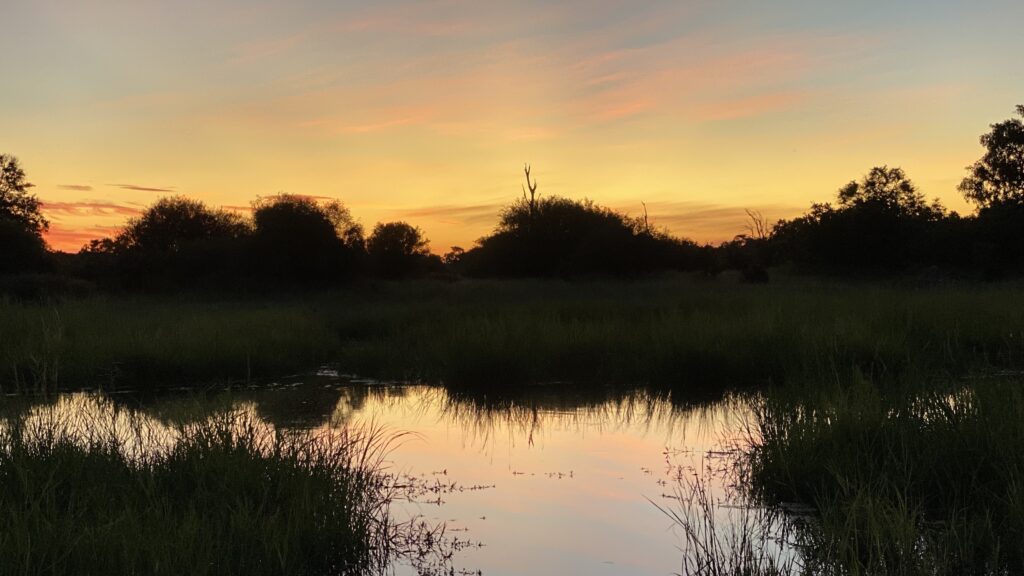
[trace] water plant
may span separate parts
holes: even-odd
[[[113,412],[113,417],[97,421],[68,418],[55,409],[41,409],[4,422],[0,437],[0,551],[5,575],[185,574],[373,574],[385,568],[400,538],[388,515],[393,482],[381,469],[381,462],[390,438],[379,429],[343,430],[327,435],[276,432],[250,415],[235,411],[175,427],[156,426],[129,415]]]

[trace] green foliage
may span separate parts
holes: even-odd
[[[421,379],[481,388],[554,380],[654,383],[690,392],[720,392],[735,386],[825,378],[858,372],[882,379],[901,375],[967,373],[972,369],[1024,366],[1024,315],[1016,304],[1020,289],[1014,285],[920,288],[780,280],[772,285],[750,286],[730,282],[671,279],[645,282],[470,281],[372,285],[362,289],[283,298],[239,299],[98,296],[49,304],[0,302],[0,383],[5,389],[87,385],[147,387],[218,382],[273,376],[335,362],[343,371],[384,378]]]
[[[769,393],[757,405],[756,427],[747,480],[753,490],[769,501],[809,504],[817,515],[804,534],[808,573],[910,575],[1020,573],[1024,568],[1024,401],[1018,382],[978,381],[971,384],[938,385],[921,381],[905,393],[879,390],[867,380],[848,388],[827,387],[808,393]]]
[[[33,575],[259,575],[369,574],[381,568],[387,560],[390,535],[387,516],[389,481],[378,470],[383,447],[379,438],[351,433],[333,438],[279,435],[262,427],[258,420],[236,413],[222,413],[209,420],[164,431],[139,420],[84,423],[72,422],[51,413],[40,421],[9,421],[0,436],[0,547],[4,574]]]

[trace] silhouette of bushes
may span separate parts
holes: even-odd
[[[958,187],[968,200],[983,208],[1007,204],[1012,205],[1024,202],[1024,120],[1024,105],[1018,105],[1015,110],[1020,117],[990,125],[991,130],[980,137],[980,142],[985,148],[985,153],[980,160],[968,167],[969,174]]]
[[[279,195],[255,201],[253,216],[253,233],[248,254],[250,267],[257,277],[285,285],[323,285],[354,277],[358,274],[363,263],[364,245],[362,230],[345,207],[336,202],[321,206],[311,198],[295,195]]]
[[[48,223],[41,213],[39,199],[28,191],[34,186],[27,181],[25,173],[15,157],[0,153],[0,274],[5,274],[44,270],[47,265],[47,250],[41,234],[48,229]]]
[[[587,200],[578,201],[559,197],[547,197],[538,201],[532,215],[527,201],[518,201],[503,212],[497,230],[491,235],[480,240],[479,245],[462,255],[460,262],[467,274],[482,276],[574,277],[593,275],[634,276],[664,269],[684,269],[692,267],[699,249],[694,243],[674,238],[666,233],[647,229],[639,222]]]
[[[529,197],[524,186],[524,196],[503,210],[495,232],[479,241],[477,247],[457,256],[458,266],[467,274],[477,276],[536,277],[574,277],[595,275],[634,276],[665,269],[687,269],[695,266],[700,248],[691,242],[674,238],[666,232],[653,229],[644,218],[631,218],[587,200],[575,200],[554,196],[537,198],[537,181],[531,181],[528,166],[526,172]]]
[[[393,222],[389,223],[378,223],[366,243],[368,255],[373,272],[380,277],[391,279],[406,278],[421,275],[429,271],[439,271],[442,267],[441,259],[431,254],[429,250],[429,243],[420,229],[405,222]]]
[[[0,274],[5,274],[44,270],[47,266],[47,249],[41,235],[28,229],[18,220],[0,215]]]
[[[712,276],[726,269],[738,270],[745,283],[766,283],[770,268],[785,265],[813,273],[868,275],[934,273],[996,278],[1024,272],[1024,106],[1018,106],[1018,117],[994,124],[980,139],[985,151],[958,188],[978,209],[975,215],[948,213],[938,201],[928,202],[901,168],[880,166],[839,189],[833,203],[816,203],[802,216],[771,224],[752,211],[747,232],[717,246],[699,245],[652,226],[645,215],[637,219],[585,200],[541,195],[527,165],[523,195],[502,211],[495,229],[467,251],[455,246],[442,257],[431,254],[422,230],[406,222],[379,223],[365,240],[362,227],[340,201],[319,202],[312,197],[284,194],[255,200],[251,218],[209,207],[199,201],[176,196],[159,200],[112,238],[93,240],[74,257],[48,254],[42,235],[48,224],[16,158],[0,154],[0,274],[57,271],[113,287],[153,289],[204,286],[256,289],[335,285],[363,277],[403,279],[427,275],[445,279],[466,276],[505,277],[634,277],[670,270],[695,270]]]
[[[210,208],[200,201],[176,196],[160,199],[137,217],[130,219],[125,227],[115,237],[91,241],[81,252],[83,263],[93,276],[109,281],[113,278],[123,287],[149,289],[174,288],[198,282],[209,282],[213,276],[222,279],[237,278],[241,270],[238,266],[242,241],[251,233],[248,223],[236,214]]]
[[[874,167],[861,181],[852,181],[838,191],[836,207],[830,204],[813,204],[808,214],[792,220],[779,222],[773,230],[772,241],[778,246],[783,257],[809,270],[834,273],[850,273],[887,274],[906,270],[912,267],[933,264],[936,260],[931,243],[939,232],[938,224],[945,218],[945,211],[937,201],[929,205],[901,168]]]
[[[837,273],[896,274],[924,268],[939,269],[988,278],[1024,273],[1024,120],[1024,106],[1017,106],[1017,114],[1021,116],[991,125],[991,130],[979,139],[985,151],[981,159],[968,167],[968,175],[958,187],[964,196],[978,207],[977,215],[966,217],[945,211],[937,201],[929,205],[900,168],[874,167],[861,181],[851,183],[839,190],[836,206],[817,203],[802,217],[780,222],[773,229],[770,240],[776,261],[790,261],[809,271]]]

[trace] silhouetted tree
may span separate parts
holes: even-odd
[[[932,219],[942,214],[943,209],[936,199],[930,206],[924,196],[908,178],[902,168],[884,166],[872,168],[860,181],[852,181],[840,189],[837,196],[840,206],[845,209],[868,209],[899,218],[921,218]]]
[[[34,186],[26,180],[26,175],[16,157],[0,153],[0,213],[3,217],[20,223],[27,230],[36,234],[41,234],[48,229],[48,222],[41,212],[41,204],[37,197],[28,191]]]
[[[1018,118],[1013,118],[991,125],[989,132],[981,136],[980,142],[986,148],[982,158],[969,167],[969,174],[958,187],[966,198],[979,207],[977,216],[971,224],[969,241],[973,265],[987,277],[999,277],[1009,270],[1024,271],[1024,105],[1017,106]]]
[[[450,267],[458,267],[466,251],[461,246],[452,246],[450,250],[443,255],[442,260],[443,264]]]
[[[353,276],[360,266],[364,252],[362,229],[340,203],[331,203],[323,206],[308,197],[283,194],[257,200],[253,205],[254,230],[251,257],[253,268],[262,276],[283,283],[296,285],[325,283]]]
[[[169,254],[178,253],[201,244],[228,239],[237,239],[246,235],[250,229],[241,217],[234,213],[209,208],[203,202],[179,196],[162,198],[148,208],[138,217],[130,219],[124,230],[117,236],[115,243],[126,249],[152,253]]]
[[[931,244],[937,224],[944,217],[944,210],[937,200],[929,205],[901,168],[874,167],[861,181],[852,181],[837,192],[838,207],[827,204],[813,204],[809,212],[802,217],[778,223],[773,230],[772,242],[792,260],[807,268],[836,272],[873,273],[901,271],[912,265],[931,264],[934,257]]]
[[[460,263],[467,273],[475,275],[532,276],[633,275],[662,269],[687,267],[697,248],[691,243],[673,238],[665,232],[654,230],[645,219],[629,217],[586,200],[579,201],[555,196],[538,197],[536,180],[530,180],[530,170],[528,165],[525,169],[527,180],[522,196],[501,212],[498,226],[493,234],[481,239],[476,247],[461,256]]]
[[[333,200],[318,205],[334,227],[337,234],[347,248],[355,252],[359,252],[365,249],[364,240],[364,231],[362,225],[357,222],[347,207],[338,200]]]
[[[1024,105],[1019,105],[1016,109],[1020,119],[1014,118],[991,125],[991,131],[981,136],[980,141],[987,151],[981,159],[968,167],[970,173],[961,183],[959,188],[966,198],[983,208],[1001,204],[1024,202],[1024,120]]]
[[[768,267],[774,263],[774,245],[771,241],[771,226],[766,218],[760,212],[748,209],[744,211],[747,216],[746,231],[735,236],[731,241],[720,244],[717,249],[721,260],[725,267],[741,271],[744,282],[755,283],[765,283],[769,281]]]
[[[46,257],[46,246],[41,234],[48,228],[48,223],[41,213],[41,206],[37,197],[28,191],[33,186],[28,181],[16,157],[0,153],[0,273],[6,273],[36,270],[44,265]]]
[[[421,230],[405,222],[377,223],[367,242],[367,252],[375,272],[384,278],[397,278],[411,276],[423,271],[430,255],[428,241],[423,235]]]
[[[249,224],[239,215],[222,210],[212,209],[200,201],[178,196],[161,198],[144,210],[142,214],[129,220],[126,226],[115,237],[92,241],[81,250],[80,254],[95,277],[112,276],[120,277],[120,283],[129,287],[166,288],[206,283],[222,283],[236,278],[240,271],[238,261],[241,254],[241,242],[250,232]]]

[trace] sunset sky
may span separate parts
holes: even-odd
[[[368,229],[377,221],[406,220],[424,229],[436,253],[456,244],[467,247],[493,227],[499,208],[519,195],[523,162],[531,162],[542,194],[584,197],[637,215],[646,201],[653,222],[699,241],[724,241],[743,230],[744,208],[758,209],[772,219],[800,214],[812,201],[830,200],[839,186],[880,164],[901,165],[925,193],[960,211],[969,210],[955,189],[967,165],[981,156],[978,136],[1024,101],[1024,60],[1020,56],[1024,5],[1020,0],[936,1],[608,1],[403,1],[123,0],[3,0],[0,33],[4,86],[0,94],[0,151],[19,157],[51,221],[50,244],[73,251],[89,239],[112,234],[125,219],[163,195],[180,194],[240,210],[256,197],[284,192],[342,199]]]

